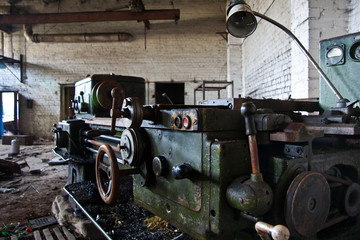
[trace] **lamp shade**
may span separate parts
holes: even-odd
[[[242,1],[236,1],[238,2],[234,4],[233,2],[229,4],[227,14],[227,19],[226,26],[229,33],[235,37],[242,38],[244,38],[252,34],[255,30],[257,26],[257,21],[254,15],[249,6]]]

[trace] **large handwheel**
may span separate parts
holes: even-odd
[[[289,186],[286,197],[285,214],[286,223],[290,230],[295,231],[302,236],[307,237],[312,237],[319,231],[324,224],[329,213],[331,198],[330,194],[331,194],[329,185],[325,177],[321,173],[315,172],[303,172],[298,174]]]
[[[119,192],[120,178],[120,173],[117,162],[115,154],[112,148],[107,144],[102,144],[98,150],[96,158],[96,181],[99,192],[102,199],[106,204],[110,204],[116,201],[118,197]],[[104,155],[107,154],[108,163],[104,161]]]

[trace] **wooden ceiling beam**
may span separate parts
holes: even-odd
[[[139,21],[154,20],[173,20],[177,21],[180,16],[180,9],[172,9],[170,10],[146,10],[142,12],[120,11],[91,12],[83,12],[61,13],[52,13],[30,14],[18,14],[0,15],[0,25],[27,24],[36,24],[59,23],[65,23],[88,22],[95,22],[118,21],[128,21],[135,20]]]

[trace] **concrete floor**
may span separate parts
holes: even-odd
[[[7,226],[11,224],[15,224],[19,222],[25,224],[31,219],[45,216],[52,215],[52,204],[56,196],[64,194],[62,188],[67,184],[67,165],[61,165],[51,166],[47,163],[55,157],[51,149],[54,145],[53,142],[47,142],[43,141],[30,146],[20,146],[20,153],[13,157],[8,157],[11,152],[11,145],[0,145],[0,159],[11,161],[22,165],[21,174],[5,175],[0,175],[0,207],[1,211],[0,218],[0,226]]]

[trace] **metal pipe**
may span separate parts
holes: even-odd
[[[342,183],[340,184],[350,185],[354,182],[350,181],[348,181],[340,178],[325,174],[322,175],[327,179],[327,180]]]
[[[24,25],[23,30],[24,28],[24,35],[27,41],[32,42],[38,43],[43,42],[65,42],[69,43],[84,42],[126,42],[124,41],[130,42],[135,38],[129,33],[122,32],[114,33],[87,33],[65,34],[33,34],[32,27],[31,25]]]
[[[132,21],[161,20],[173,20],[177,21],[180,17],[180,9],[171,9],[167,10],[160,9],[156,10],[146,10],[142,12],[120,11],[116,11],[108,12],[110,11],[92,12],[79,12],[57,13],[50,13],[28,14],[0,14],[0,23],[4,25],[23,24],[38,24],[61,23],[91,22],[125,21]]]
[[[341,222],[349,218],[349,216],[347,215],[341,215],[339,216],[334,218],[325,223],[320,229],[319,231],[321,231],[328,228],[329,227]]]

